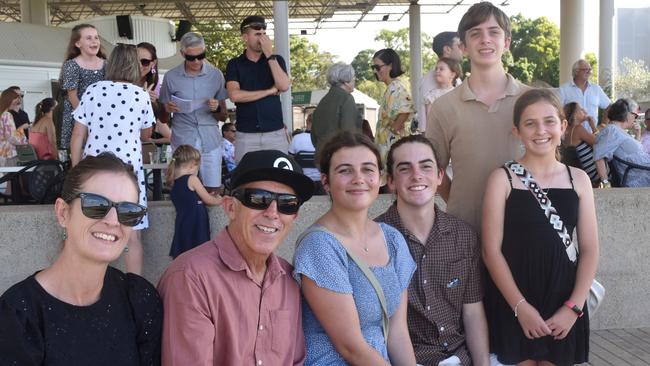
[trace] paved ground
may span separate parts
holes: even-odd
[[[591,339],[590,356],[590,362],[582,365],[606,366],[650,365],[650,328],[638,328],[636,329],[616,329],[592,331],[590,335]]]

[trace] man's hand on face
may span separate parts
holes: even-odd
[[[273,41],[266,34],[262,34],[259,39],[262,50],[262,51],[267,58],[273,53]]]

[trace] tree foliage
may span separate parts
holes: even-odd
[[[645,101],[650,100],[650,71],[643,60],[632,60],[628,58],[624,58],[621,63],[621,66],[615,80],[615,87],[617,98],[621,98],[625,97],[634,99],[636,101]]]
[[[559,28],[545,17],[530,19],[519,14],[511,17],[512,31],[512,41],[510,47],[512,62],[506,65],[509,72],[516,78],[524,82],[529,82],[540,80],[555,86],[559,86],[559,70],[560,36]]]
[[[354,58],[351,63],[351,65],[355,72],[355,76],[357,84],[359,84],[363,81],[372,81],[376,79],[370,67],[372,61],[372,57],[376,50],[370,49],[366,49],[359,52]]]
[[[316,44],[309,42],[306,38],[297,36],[290,36],[290,66],[293,91],[300,91],[327,88],[326,75],[327,68],[333,64],[334,56],[328,52],[320,52]],[[224,72],[229,60],[239,56],[244,52],[245,46],[240,36],[239,25],[229,24],[213,21],[197,24],[196,29],[203,34],[206,44],[206,59]]]
[[[290,47],[292,91],[303,91],[319,89],[325,89],[329,87],[326,78],[328,68],[334,63],[334,56],[328,52],[320,52],[317,45],[309,41],[305,37],[295,36],[290,36]]]

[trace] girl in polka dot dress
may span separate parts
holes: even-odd
[[[98,82],[88,87],[73,115],[76,121],[72,134],[70,146],[73,166],[77,164],[83,156],[91,155],[95,156],[105,151],[111,152],[127,163],[132,165],[138,178],[140,189],[139,203],[146,206],[146,191],[144,170],[142,165],[141,136],[147,137],[151,135],[151,126],[155,123],[149,95],[145,90],[134,84],[140,79],[140,70],[136,46],[120,44],[112,52],[106,67],[106,80]],[[140,224],[134,227],[137,231],[129,238],[128,249],[125,259],[127,272],[140,274],[142,265],[142,247],[139,230],[148,228],[148,219],[146,215]]]

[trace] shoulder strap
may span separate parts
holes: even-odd
[[[505,172],[509,181],[511,188],[512,189],[513,189],[512,178],[512,177],[509,170],[504,165],[502,168]]]
[[[389,320],[387,304],[383,290],[379,282],[374,274],[362,259],[355,255],[350,251],[348,249],[336,235],[322,225],[317,224],[313,224],[299,236],[296,243],[299,244],[309,233],[320,231],[325,232],[335,237],[340,242],[342,247],[346,250],[347,255],[354,261],[364,274],[374,288],[382,308],[382,325],[384,333],[385,342],[388,343],[389,325]]]
[[[567,170],[570,181],[571,184],[573,189],[575,190],[575,188],[574,184],[573,179],[569,165],[564,164]]]
[[[530,191],[538,202],[540,206],[552,227],[554,228],[563,244],[564,244],[566,253],[571,262],[576,263],[578,254],[577,249],[570,236],[561,218],[544,191],[539,186],[532,176],[523,165],[513,160],[506,163],[505,166],[509,168],[521,181],[526,188]]]

